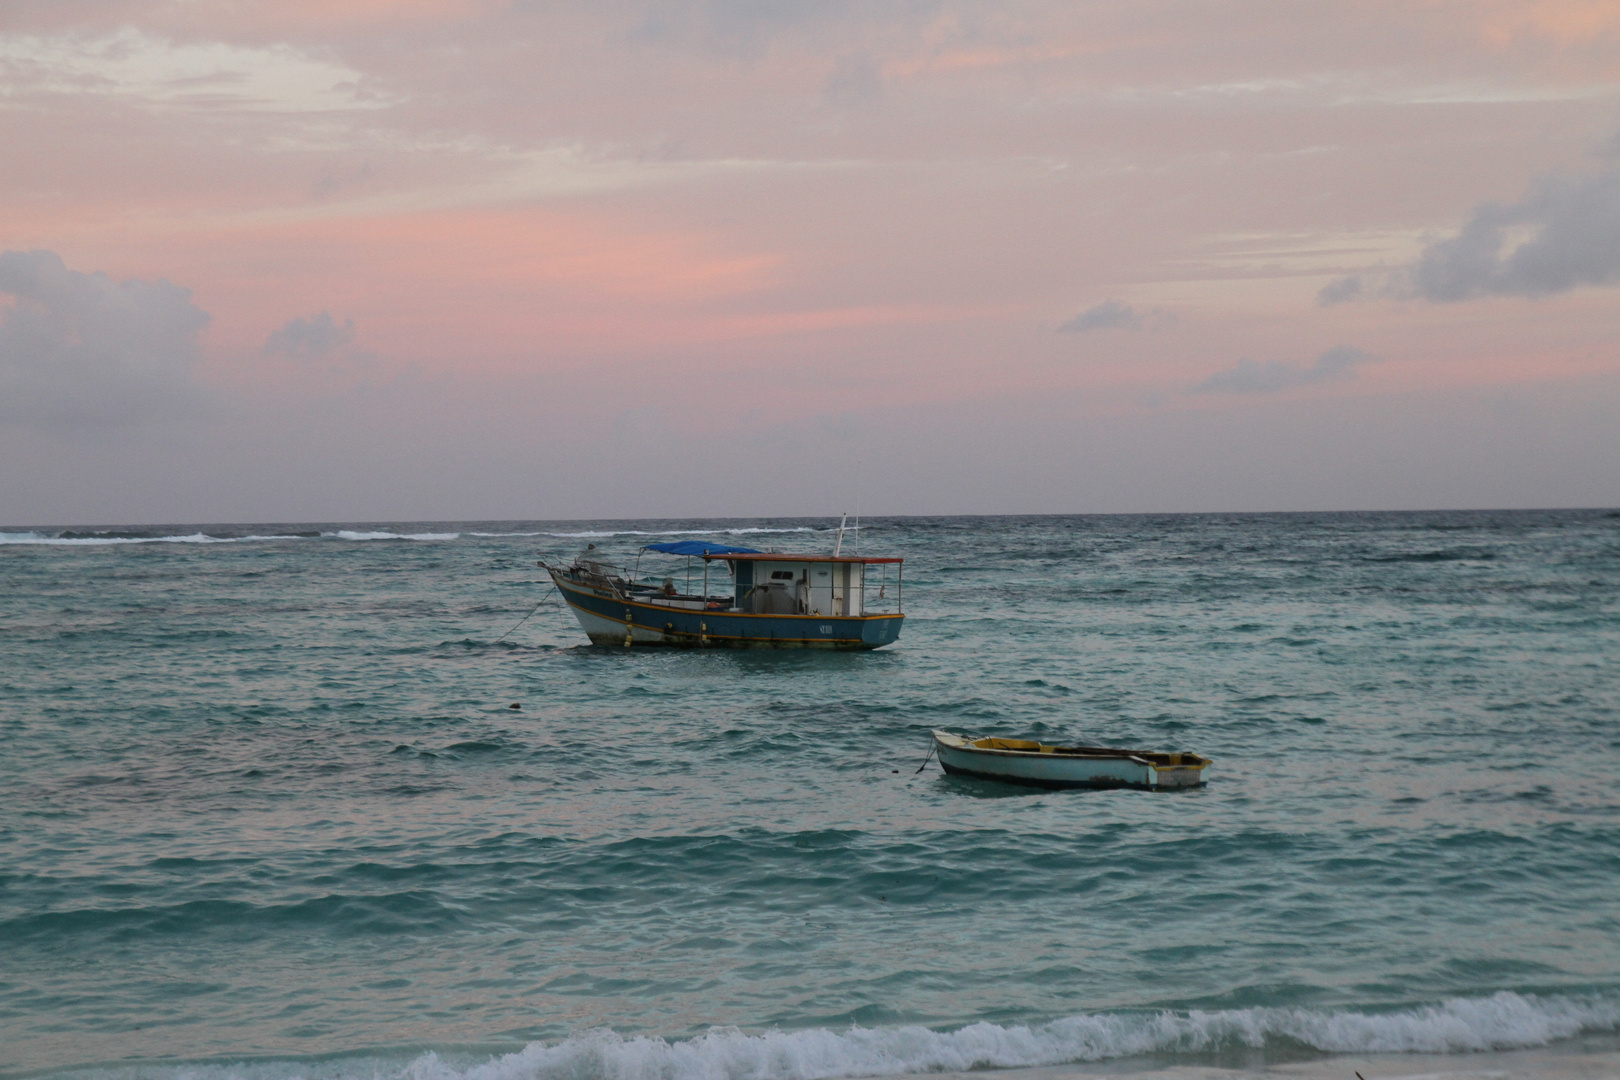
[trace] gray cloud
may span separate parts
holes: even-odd
[[[211,317],[191,302],[191,291],[166,281],[114,280],[106,274],[71,271],[54,251],[0,253],[0,291],[14,300],[0,315],[0,421],[47,426],[127,424],[190,412],[200,404],[201,393],[191,378],[191,370],[199,358],[198,335]]]
[[[849,16],[852,6],[845,0],[707,0],[701,3],[685,5],[650,5],[634,36],[651,41],[669,41],[695,37],[708,49],[721,54],[756,61],[762,58],[781,34],[803,33],[818,27],[841,25]]]
[[[340,326],[328,311],[323,310],[306,318],[293,318],[269,335],[262,350],[265,355],[307,360],[324,358],[353,341],[356,332],[352,319],[346,319]]]
[[[1110,299],[1088,309],[1057,328],[1061,332],[1086,332],[1102,329],[1122,329],[1139,330],[1145,327],[1155,327],[1174,322],[1174,316],[1160,308],[1139,312],[1130,305],[1117,300]]]
[[[1362,276],[1350,276],[1337,279],[1329,283],[1319,291],[1317,299],[1320,306],[1328,306],[1353,300],[1361,297],[1366,289]]]
[[[1427,246],[1413,265],[1392,275],[1381,288],[1369,288],[1360,276],[1337,279],[1320,290],[1317,302],[1326,306],[1368,295],[1415,297],[1439,303],[1456,302],[1489,295],[1539,297],[1570,291],[1578,287],[1620,285],[1620,169],[1609,169],[1585,179],[1555,177],[1539,180],[1519,203],[1480,205],[1460,233]]]
[[[823,88],[823,101],[834,106],[867,106],[880,101],[884,95],[882,65],[869,52],[856,52],[839,57]]]
[[[1242,358],[1235,367],[1219,372],[1192,388],[1191,393],[1231,393],[1246,394],[1269,393],[1305,385],[1351,378],[1355,365],[1377,359],[1358,348],[1342,345],[1327,350],[1309,364],[1290,364],[1274,361],[1262,363]]]

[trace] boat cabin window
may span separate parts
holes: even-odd
[[[779,570],[773,571],[770,576],[772,580],[792,580],[795,576],[792,571]]]

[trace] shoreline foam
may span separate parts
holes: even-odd
[[[1388,1078],[1464,1080],[1530,1075],[1558,1078],[1620,1077],[1620,1003],[1611,999],[1525,995],[1504,991],[1484,998],[1455,998],[1433,1005],[1376,1013],[1268,1007],[1215,1012],[1082,1014],[1034,1026],[976,1023],[948,1032],[919,1027],[775,1030],[749,1034],[734,1028],[714,1028],[693,1038],[675,1040],[595,1028],[556,1042],[537,1042],[506,1052],[466,1048],[281,1058],[269,1054],[234,1060],[102,1063],[10,1074],[77,1080],[867,1080],[898,1077],[962,1078],[994,1071],[1000,1080],[1055,1080],[1124,1075],[1180,1080],[1223,1080],[1260,1075],[1293,1080],[1351,1080],[1357,1070],[1368,1080]],[[1507,1071],[1486,1061],[1518,1063]]]
[[[1367,1080],[1596,1080],[1620,1078],[1620,1047],[1611,1040],[1575,1040],[1566,1044],[1525,1049],[1453,1054],[1361,1054],[1331,1055],[1304,1060],[1209,1064],[1167,1063],[1156,1057],[1106,1062],[995,1071],[996,1080],[1108,1080],[1128,1076],[1132,1080],[1354,1080],[1358,1073]],[[985,1080],[984,1071],[931,1074],[930,1080]]]

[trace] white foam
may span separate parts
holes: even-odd
[[[1328,1052],[1456,1052],[1537,1046],[1588,1030],[1613,1030],[1620,1021],[1620,1002],[1524,996],[1505,992],[1484,999],[1454,999],[1435,1006],[1384,1014],[1269,1008],[1213,1012],[1077,1015],[1034,1027],[981,1023],[943,1034],[921,1027],[852,1030],[841,1033],[820,1029],[747,1035],[732,1029],[715,1029],[699,1038],[677,1042],[596,1031],[552,1045],[532,1044],[521,1051],[469,1069],[446,1069],[430,1054],[408,1067],[404,1080],[807,1080],[1050,1065],[1163,1052],[1203,1051],[1237,1045],[1256,1047],[1287,1040]]]
[[[311,536],[281,535],[252,535],[236,537],[218,537],[200,533],[151,537],[100,536],[63,537],[26,533],[0,533],[0,544],[70,546],[100,546],[159,543],[218,544],[315,539]],[[386,540],[442,541],[459,539],[460,533],[425,533],[405,534],[384,531],[364,532],[349,530],[339,530],[331,533],[322,533],[320,537],[356,541]]]
[[[325,534],[340,539],[355,541],[389,540],[440,541],[459,539],[460,533],[429,533],[403,534],[385,531],[363,532],[348,530],[339,530],[335,533]]]
[[[506,532],[468,532],[469,536],[490,538],[503,537],[529,537],[546,536],[564,538],[598,538],[620,536],[742,535],[760,533],[802,533],[820,531],[809,527],[775,529],[763,528],[738,528],[730,529],[642,531],[638,530],[566,532],[530,531]]]
[[[313,539],[317,537],[275,534],[220,537],[199,533],[180,535],[139,537],[123,536],[88,536],[60,537],[30,531],[26,532],[0,532],[0,545],[101,546],[160,543],[216,544]],[[470,532],[465,535],[476,537],[522,537],[597,538],[627,536],[743,535],[769,533],[811,533],[823,531],[808,527],[778,528],[747,527],[730,529],[645,531],[635,530],[568,532]],[[320,537],[354,541],[396,540],[445,541],[459,539],[462,533],[401,533],[390,531],[338,530],[334,532],[322,533]]]
[[[158,543],[223,544],[266,541],[280,541],[310,539],[311,537],[287,535],[255,535],[236,537],[217,537],[199,533],[184,535],[141,537],[123,537],[103,536],[73,537],[47,536],[29,532],[25,533],[0,533],[0,545],[102,546]]]
[[[811,533],[836,530],[820,530],[810,527],[769,528],[759,527],[744,527],[725,529],[652,530],[626,530],[526,533],[509,535],[543,535],[564,538],[596,538],[622,536],[676,536],[693,535],[698,536],[803,533]]]
[[[1614,1031],[1620,1024],[1620,1001],[1606,998],[1541,997],[1504,992],[1485,998],[1452,999],[1437,1005],[1380,1013],[1274,1008],[1215,1011],[1085,1014],[1033,1026],[979,1023],[945,1033],[918,1026],[838,1031],[815,1029],[746,1034],[733,1028],[717,1028],[692,1039],[677,1041],[594,1030],[554,1043],[532,1043],[520,1051],[480,1062],[456,1064],[429,1052],[407,1062],[374,1058],[220,1066],[141,1067],[141,1077],[167,1076],[177,1080],[682,1080],[811,1080],[1058,1065],[1154,1053],[1200,1052],[1239,1046],[1302,1045],[1329,1053],[1435,1053],[1522,1049],[1587,1032]]]

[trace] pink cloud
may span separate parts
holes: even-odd
[[[667,402],[666,430],[750,430],[759,400],[791,402],[793,415],[967,415],[982,402],[1011,440],[1030,401],[1052,402],[1049,440],[1093,418],[1239,412],[1254,418],[1288,400],[1331,402],[1603,379],[1614,372],[1611,277],[1587,274],[1580,289],[1533,304],[1488,288],[1445,310],[1407,300],[1320,308],[1314,298],[1328,282],[1412,266],[1429,244],[1461,234],[1483,205],[1514,205],[1544,175],[1589,175],[1620,114],[1620,22],[1611,5],[1582,2],[1321,5],[1021,2],[900,6],[518,5],[470,0],[359,0],[213,5],[109,0],[98,4],[8,6],[0,15],[1,247],[54,250],[84,272],[180,284],[211,317],[197,371],[249,407],[300,415],[341,398],[353,423],[387,427],[380,398],[433,382],[421,409],[529,409],[525,380],[548,378],[585,397],[601,385]],[[321,380],[319,355],[273,369],[263,347],[271,334],[322,311],[355,334],[344,348],[375,358]],[[1286,395],[1183,395],[1246,357],[1285,372]],[[1344,378],[1288,378],[1344,342],[1382,358]],[[1116,329],[1165,312],[1151,333],[1055,333],[1108,301]],[[1510,221],[1491,234],[1506,261],[1524,240]],[[607,394],[587,429],[610,425],[617,396]]]

